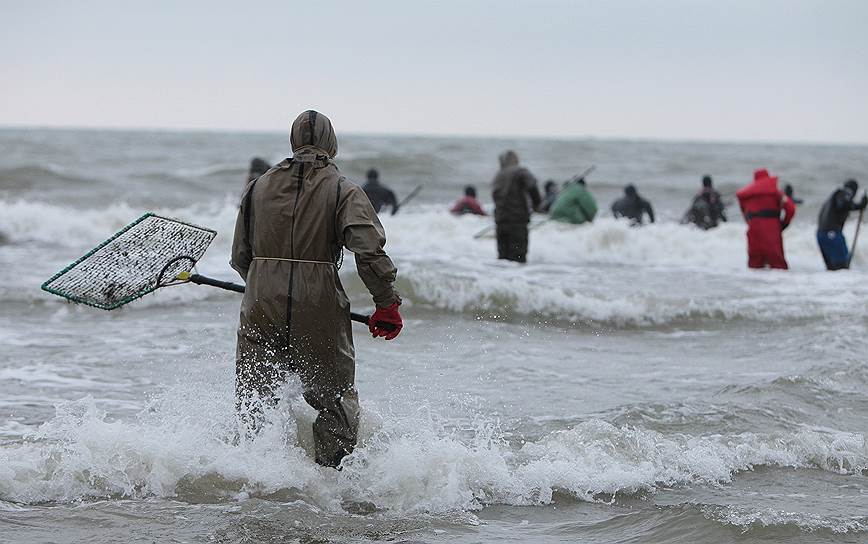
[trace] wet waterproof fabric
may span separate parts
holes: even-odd
[[[464,196],[456,202],[450,210],[451,213],[458,215],[471,214],[483,216],[487,216],[487,213],[483,209],[481,205],[477,199],[471,196]]]
[[[611,207],[614,218],[629,218],[632,226],[641,226],[644,222],[644,214],[647,214],[651,223],[655,223],[655,218],[652,206],[649,202],[637,194],[632,196],[625,195],[614,202]]]
[[[842,231],[845,223],[851,211],[864,209],[864,202],[854,203],[855,193],[847,188],[839,188],[828,198],[822,207],[818,217],[818,231]]]
[[[393,286],[397,270],[384,251],[385,237],[383,228],[362,189],[345,180],[331,160],[338,148],[330,120],[311,110],[300,115],[293,124],[290,139],[294,154],[247,186],[236,221],[231,263],[247,284],[241,307],[236,360],[236,390],[239,413],[251,432],[259,429],[263,408],[275,404],[279,386],[290,373],[297,374],[302,382],[305,400],[319,413],[313,425],[317,463],[335,467],[356,445],[359,412],[358,397],[354,385],[354,353],[348,299],[341,284],[336,264],[344,247],[355,253],[357,271],[380,309],[401,301]]]
[[[537,180],[527,169],[519,165],[518,155],[512,151],[507,151],[499,157],[501,168],[492,182],[493,190],[492,194],[495,206],[494,217],[496,223],[529,223],[532,210],[538,209],[541,203],[541,197],[537,185]]]
[[[375,211],[379,213],[384,205],[391,207],[391,215],[395,215],[398,211],[399,207],[395,193],[390,189],[379,183],[378,181],[368,180],[363,187],[363,189]]]
[[[828,230],[830,231],[817,231],[817,239],[827,270],[839,270],[849,268],[849,251],[846,240],[842,231]]]
[[[769,176],[767,171],[763,169],[755,172],[753,182],[739,190],[736,195],[748,226],[747,236],[748,248],[748,265],[751,269],[768,267],[782,269],[789,268],[784,256],[782,232],[789,224],[795,213],[795,204],[778,189],[776,177]],[[784,214],[783,220],[781,216],[782,210]]]
[[[560,192],[551,209],[550,214],[551,219],[562,222],[574,224],[581,224],[587,222],[592,222],[598,210],[596,201],[593,196],[584,184],[578,183],[572,183]]]
[[[494,216],[496,227],[498,258],[522,263],[526,262],[528,249],[528,225],[532,211],[539,208],[541,200],[536,178],[525,168],[520,166],[517,154],[512,151],[505,151],[499,158],[501,168],[493,180]]]
[[[727,222],[725,207],[722,201],[721,196],[717,191],[711,188],[705,188],[695,196],[683,220],[683,223],[691,223],[704,230],[706,230],[717,227],[720,222]]]
[[[516,262],[525,263],[527,259],[528,247],[528,228],[527,223],[497,223],[496,227],[498,258]]]

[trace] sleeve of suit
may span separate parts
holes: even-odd
[[[655,218],[653,209],[650,203],[646,199],[644,202],[643,200],[643,205],[651,223],[655,223]]]
[[[248,225],[252,218],[248,219],[248,215],[250,212],[250,206],[249,201],[252,197],[252,193],[253,183],[248,183],[243,194],[237,215],[231,252],[230,266],[238,272],[242,279],[246,281],[246,277],[252,260],[252,242],[248,229]]]
[[[784,217],[782,220],[782,228],[786,228],[790,223],[795,215],[796,207],[793,199],[787,196],[783,196],[782,208],[784,212]]]
[[[384,250],[386,242],[385,232],[376,213],[362,190],[352,184],[347,184],[348,189],[343,191],[338,209],[337,226],[342,234],[344,246],[354,253],[357,272],[370,293],[377,307],[387,307],[395,303],[400,303],[401,299],[394,287],[397,271],[396,267]]]
[[[389,200],[388,203],[391,207],[391,215],[395,215],[398,211],[400,206],[396,195],[394,191],[388,190],[388,196]]]
[[[537,184],[537,180],[526,168],[524,171],[524,185],[530,197],[533,209],[535,210],[539,210],[542,200]]]

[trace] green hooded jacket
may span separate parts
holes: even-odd
[[[593,196],[583,183],[572,183],[561,191],[551,208],[550,215],[551,219],[562,222],[574,224],[581,224],[587,222],[592,222],[597,212],[597,204]]]

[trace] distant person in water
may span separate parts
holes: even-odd
[[[495,207],[494,214],[497,240],[498,258],[522,263],[526,262],[528,250],[528,226],[532,211],[539,210],[542,201],[535,178],[528,169],[520,165],[517,154],[510,149],[499,156],[500,169],[493,181],[493,198]]]
[[[711,176],[705,175],[702,179],[702,188],[698,194],[694,197],[690,207],[684,217],[681,223],[691,223],[704,230],[706,230],[717,227],[720,222],[727,222],[725,207],[721,199],[721,195],[713,187],[713,182]]]
[[[553,204],[557,199],[559,192],[556,182],[550,179],[544,183],[544,190],[543,201],[540,207],[540,211],[543,213],[549,213]]]
[[[754,172],[754,181],[738,191],[736,195],[747,225],[748,265],[751,269],[769,267],[779,269],[787,269],[788,265],[785,259],[783,246],[782,233],[793,219],[795,212],[795,205],[791,199],[778,189],[777,177],[770,176],[767,170],[759,169]]]
[[[630,184],[625,187],[624,192],[624,196],[615,201],[611,207],[612,214],[616,218],[626,218],[630,220],[632,226],[641,226],[644,222],[644,215],[647,214],[650,222],[654,224],[655,220],[653,209],[649,201],[639,195],[634,185]]]
[[[837,270],[849,268],[850,256],[846,240],[843,233],[844,225],[851,211],[858,210],[864,210],[868,204],[868,196],[864,195],[857,203],[855,197],[858,190],[858,184],[856,180],[850,179],[841,187],[835,190],[823,205],[819,214],[818,221],[817,239],[827,270]]]
[[[487,216],[487,214],[483,209],[477,198],[476,190],[474,186],[466,186],[464,190],[464,196],[456,202],[450,210],[452,214],[459,215],[470,214],[483,216]]]
[[[794,189],[792,185],[788,183],[784,188],[784,194],[792,200],[795,205],[800,205],[804,202],[803,199],[796,198],[794,195]]]
[[[399,206],[395,193],[390,189],[379,182],[379,172],[375,169],[368,169],[366,176],[367,180],[362,189],[368,197],[375,211],[379,214],[383,206],[387,206],[391,208],[391,215],[395,215],[398,212]]]
[[[246,183],[248,183],[259,177],[268,171],[271,167],[271,165],[263,159],[259,157],[254,157],[251,161],[247,177]]]
[[[574,224],[580,224],[588,222],[592,222],[598,210],[596,200],[587,188],[585,180],[582,178],[574,182],[568,184],[558,195],[551,209],[550,214],[551,219],[556,221]]]

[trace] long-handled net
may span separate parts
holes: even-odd
[[[146,213],[43,283],[42,289],[71,301],[107,310],[115,309],[165,286],[187,283],[206,285],[241,293],[245,292],[245,286],[192,273],[195,264],[204,254],[216,235],[216,231],[150,213]],[[350,320],[365,324],[370,320],[367,316],[350,312]],[[391,330],[395,325],[379,322],[378,326]]]
[[[72,301],[107,310],[115,309],[169,284],[173,283],[179,275],[190,272],[195,264],[204,254],[216,235],[216,231],[147,212],[79,259],[56,274],[42,285],[42,289]]]

